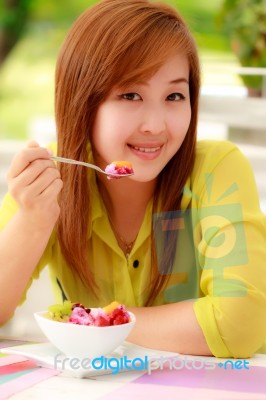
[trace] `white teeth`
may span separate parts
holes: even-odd
[[[160,150],[160,147],[152,148],[147,148],[132,146],[135,150],[147,153],[157,152],[156,151]]]

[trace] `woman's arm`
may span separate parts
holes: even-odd
[[[0,232],[0,304],[5,305],[1,307],[0,316],[0,326],[9,320],[11,317],[20,300],[21,297],[40,258],[44,251],[52,232],[52,228],[42,229],[37,229],[31,226],[27,218],[22,212],[18,211],[2,232]]]
[[[0,233],[0,304],[5,305],[0,312],[0,324],[4,324],[13,314],[36,266],[45,249],[59,214],[59,207],[57,201],[57,196],[62,187],[62,182],[60,178],[59,173],[55,166],[49,159],[50,155],[46,149],[40,148],[36,143],[31,143],[28,148],[24,150],[15,157],[11,165],[8,176],[9,191],[15,200],[18,207],[17,211],[13,217],[7,224]]]
[[[136,316],[137,322],[134,328],[127,339],[138,345],[150,348],[155,348],[161,350],[176,352],[186,354],[208,356],[212,355],[204,337],[202,330],[198,323],[193,309],[194,301],[186,301],[182,302],[153,307],[129,308]]]

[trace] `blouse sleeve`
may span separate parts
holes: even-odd
[[[211,169],[205,171],[205,182],[198,197],[197,210],[198,223],[195,232],[195,241],[201,273],[200,278],[200,288],[202,295],[194,304],[195,313],[211,351],[217,357],[226,357],[245,358],[249,357],[261,347],[266,337],[266,218],[260,210],[257,190],[252,170],[248,161],[235,146]]]

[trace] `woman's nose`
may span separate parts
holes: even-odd
[[[165,114],[163,110],[158,107],[148,107],[143,111],[140,127],[140,131],[144,133],[150,134],[157,135],[165,131],[166,127]]]

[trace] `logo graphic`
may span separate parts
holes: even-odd
[[[187,187],[184,188],[184,197],[195,200],[197,208],[158,213],[153,216],[153,225],[159,272],[164,275],[171,274],[171,284],[165,291],[165,300],[169,302],[181,301],[186,299],[198,297],[199,280],[202,270],[212,270],[213,295],[227,297],[241,297],[246,295],[246,285],[238,279],[224,277],[225,267],[228,273],[228,268],[246,264],[248,260],[245,234],[241,204],[227,201],[239,189],[236,183],[232,184],[229,188],[215,199],[212,198],[212,191],[214,180],[214,173],[205,175],[205,201]]]

